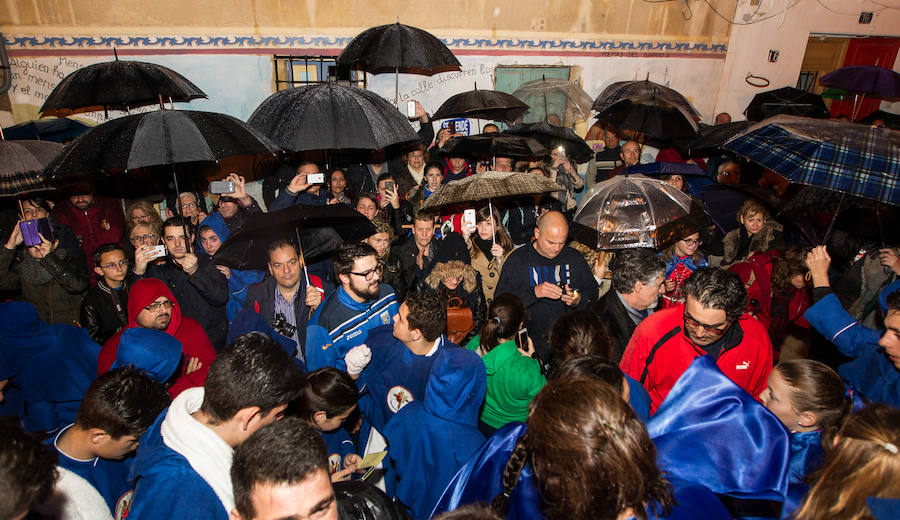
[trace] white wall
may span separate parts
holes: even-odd
[[[896,2],[880,2],[880,5],[868,0],[760,0],[759,10],[747,0],[739,0],[735,19],[744,23],[744,15],[750,15],[749,24],[733,26],[714,112],[729,112],[735,120],[743,119],[742,112],[755,94],[770,89],[796,85],[810,34],[885,36],[900,36],[900,5]],[[767,78],[770,82],[769,87],[759,88],[747,84],[745,80],[748,73]],[[875,14],[871,24],[858,24],[858,18],[861,11],[871,11]],[[780,51],[776,64],[767,62],[770,49]],[[900,71],[899,63],[894,63],[894,70]],[[896,5],[896,8],[884,8],[885,5]],[[786,12],[782,8],[789,6]]]

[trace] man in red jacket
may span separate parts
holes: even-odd
[[[184,316],[175,298],[167,286],[160,280],[153,278],[144,278],[134,283],[129,292],[127,309],[129,321],[125,327],[107,340],[100,352],[98,359],[98,376],[108,371],[115,360],[121,336],[124,330],[136,327],[143,327],[164,331],[181,342],[183,350],[181,363],[176,371],[178,375],[168,392],[173,398],[186,389],[203,385],[211,363],[215,357],[215,351],[202,326],[191,318]]]
[[[69,197],[54,208],[53,214],[58,220],[72,229],[77,236],[87,259],[92,258],[96,248],[105,243],[118,243],[123,236],[124,228],[124,215],[121,200],[97,196],[89,193],[74,195]],[[97,282],[98,276],[91,269],[89,273],[91,285]]]
[[[772,368],[773,350],[766,328],[752,316],[743,314],[748,295],[737,275],[719,268],[704,267],[696,270],[682,288],[686,296],[686,303],[659,311],[642,321],[633,334],[619,366],[626,374],[642,383],[651,396],[651,412],[655,412],[678,379],[696,357],[711,355],[723,373],[752,395],[757,396],[766,388],[768,377]]]

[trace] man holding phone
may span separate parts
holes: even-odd
[[[231,233],[233,233],[240,229],[246,222],[249,215],[262,213],[262,211],[257,203],[246,191],[244,177],[232,172],[222,181],[232,183],[233,189],[228,192],[221,192],[220,196],[216,204],[216,210],[223,218]],[[210,192],[214,192],[211,187]]]
[[[269,211],[274,211],[296,205],[327,205],[327,190],[323,189],[325,181],[324,176],[319,165],[312,161],[302,161],[297,168],[297,173],[286,188],[282,190],[269,206]]]

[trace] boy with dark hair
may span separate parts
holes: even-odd
[[[153,519],[183,519],[206,518],[226,520],[234,505],[230,474],[233,449],[241,444],[256,430],[281,418],[288,403],[297,396],[301,388],[302,374],[290,357],[278,344],[262,333],[254,332],[239,337],[214,360],[207,375],[204,387],[185,390],[172,403],[168,410],[161,415],[142,439],[132,473],[136,480],[134,505],[129,516],[130,520]]]
[[[48,498],[52,492],[57,475],[56,469],[57,455],[52,449],[42,443],[35,437],[23,431],[16,418],[0,418],[0,494],[0,518],[15,520],[19,520],[25,517],[33,504],[42,502]]]
[[[319,520],[337,520],[338,510],[329,475],[329,467],[325,445],[316,429],[306,422],[298,418],[289,418],[261,429],[235,450],[231,471],[231,478],[234,491],[235,505],[231,512],[233,520],[246,520],[280,518],[315,518]]]
[[[93,254],[94,272],[99,277],[97,283],[86,293],[81,305],[81,326],[87,329],[90,336],[94,341],[101,345],[128,322],[127,304],[129,287],[137,278],[129,269],[129,262],[122,247],[115,243],[107,243],[98,247]]]
[[[123,518],[129,509],[133,491],[129,475],[133,459],[122,460],[137,448],[138,439],[154,421],[159,413],[169,405],[170,399],[164,387],[140,371],[132,368],[121,368],[102,374],[88,389],[82,401],[75,423],[63,429],[50,443],[59,451],[59,467],[72,472],[86,480],[103,498],[113,518]],[[80,496],[66,496],[68,501],[77,509]]]
[[[344,242],[333,253],[334,274],[340,285],[311,316],[306,334],[305,357],[308,370],[315,370],[329,365],[345,371],[344,357],[350,349],[365,342],[371,329],[390,324],[398,311],[397,297],[390,286],[380,282],[383,267],[374,248],[367,244],[359,242]]]
[[[394,318],[394,327],[383,326],[370,330],[367,344],[354,347],[344,356],[348,373],[356,380],[361,392],[358,405],[366,421],[361,429],[360,446],[365,446],[364,454],[383,450],[386,444],[381,433],[394,415],[406,404],[424,398],[426,385],[435,355],[440,349],[452,345],[443,334],[446,327],[446,301],[430,288],[410,293]],[[388,494],[393,494],[394,477],[390,468],[386,468],[385,481]]]

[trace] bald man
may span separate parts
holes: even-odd
[[[582,255],[566,245],[569,228],[565,217],[559,211],[549,211],[538,219],[533,242],[515,250],[504,264],[495,294],[514,293],[521,297],[527,309],[526,327],[537,351],[544,363],[550,364],[550,354],[547,342],[547,333],[555,319],[570,309],[590,308],[598,293],[598,287],[590,269]]]

